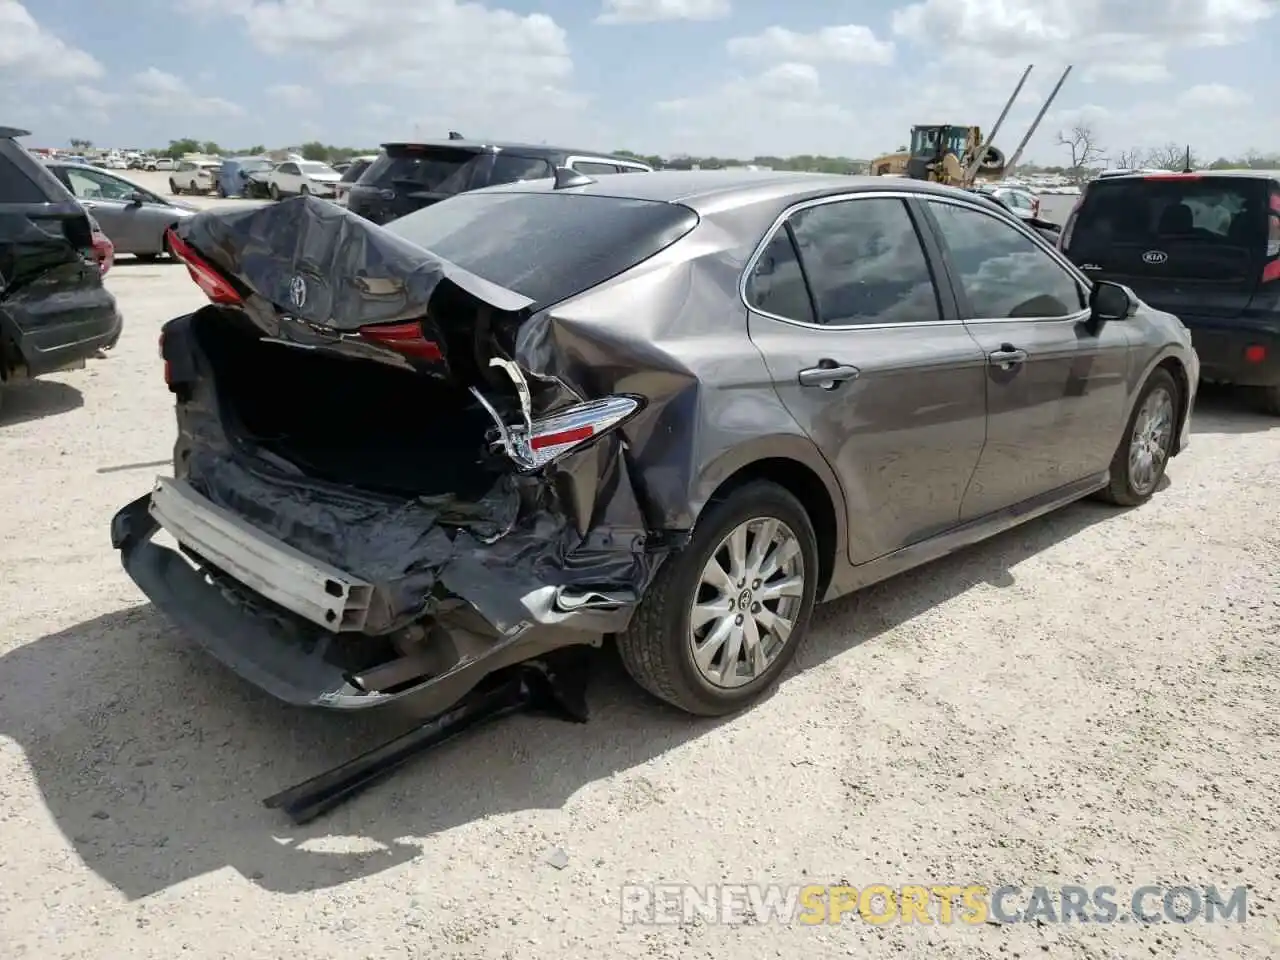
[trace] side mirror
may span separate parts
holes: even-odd
[[[132,206],[141,206],[146,202],[147,198],[141,192],[134,192],[128,198],[128,203]]]
[[[1123,285],[1106,281],[1099,281],[1094,284],[1089,297],[1089,305],[1091,312],[1091,320],[1099,326],[1102,322],[1123,320],[1135,315],[1140,301],[1131,289]]]

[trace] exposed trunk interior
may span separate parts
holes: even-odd
[[[501,460],[486,453],[485,433],[494,423],[465,386],[402,370],[375,361],[298,348],[262,340],[248,323],[228,314],[200,317],[194,329],[201,349],[212,365],[226,429],[314,477],[379,492],[409,496],[454,495],[463,500],[476,500],[490,488],[504,466]]]

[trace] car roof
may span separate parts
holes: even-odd
[[[30,136],[30,131],[19,128],[0,125],[0,138],[10,138],[14,139],[22,137]]]
[[[1097,178],[1100,180],[1104,179],[1110,182],[1151,179],[1162,180],[1176,179],[1184,177],[1188,179],[1249,178],[1280,180],[1280,170],[1263,170],[1247,168],[1239,169],[1222,169],[1193,171],[1189,173],[1175,172],[1133,172]]]
[[[643,160],[595,150],[577,149],[544,144],[525,144],[520,142],[457,140],[427,140],[393,141],[381,144],[382,148],[403,147],[452,148],[480,152],[518,151],[523,154],[539,158],[551,157],[560,155],[604,158],[646,164]]]
[[[967,191],[930,182],[900,178],[778,171],[720,170],[716,171],[663,171],[608,175],[579,186],[566,187],[557,192],[679,203],[704,213],[775,201],[787,203],[839,193],[903,191],[928,195],[972,198],[973,194]],[[479,192],[550,192],[555,188],[550,178],[489,187]]]

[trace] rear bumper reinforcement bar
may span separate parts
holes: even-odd
[[[185,481],[158,477],[150,499],[149,512],[156,522],[182,544],[262,596],[312,622],[336,633],[362,630],[365,625],[374,588],[370,584],[343,571],[316,560],[257,529],[239,517],[201,497]]]

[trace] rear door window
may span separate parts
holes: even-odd
[[[528,180],[549,178],[555,175],[546,159],[522,157],[503,153],[495,156],[492,168],[488,177],[489,186]]]
[[[826,203],[797,211],[788,220],[816,305],[819,323],[830,326],[931,322],[941,320],[940,306],[929,264],[905,201],[895,198],[870,198]]]
[[[1175,175],[1149,178],[1134,177],[1099,180],[1090,185],[1073,224],[1066,251],[1072,260],[1113,275],[1141,279],[1173,278],[1221,283],[1252,283],[1266,244],[1266,181],[1260,178],[1201,177]]]
[[[604,175],[615,174],[619,172],[619,168],[616,164],[600,162],[579,160],[575,160],[572,164],[572,168],[577,171],[586,175]]]

